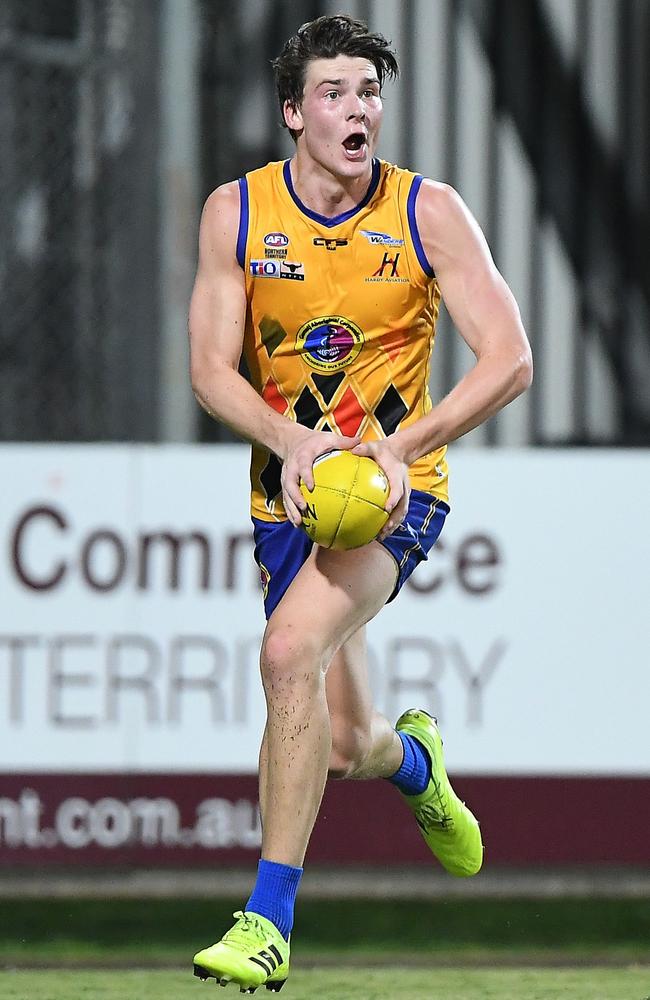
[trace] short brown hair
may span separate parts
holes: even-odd
[[[287,40],[280,55],[272,63],[274,71],[283,127],[287,127],[284,117],[284,106],[286,102],[295,108],[299,108],[303,97],[307,63],[311,60],[319,58],[333,58],[339,55],[367,58],[375,66],[381,88],[385,77],[396,78],[399,74],[399,68],[395,54],[386,38],[382,34],[369,32],[366,24],[347,15],[340,14],[332,16],[322,16],[301,26],[295,35]],[[295,140],[295,131],[289,130]]]

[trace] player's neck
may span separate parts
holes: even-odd
[[[327,170],[310,157],[296,153],[292,159],[290,166],[293,185],[296,194],[302,203],[313,212],[331,218],[355,208],[364,198],[372,179],[372,159],[368,163],[367,174],[356,178],[340,177]]]

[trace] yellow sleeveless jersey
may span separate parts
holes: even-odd
[[[248,307],[243,350],[253,385],[272,409],[307,427],[376,441],[418,420],[432,408],[428,388],[430,360],[440,299],[439,287],[424,254],[415,219],[415,204],[422,177],[382,161],[374,160],[371,183],[363,200],[354,208],[330,219],[308,209],[295,194],[288,160],[268,164],[239,180],[241,205],[236,257],[245,272]],[[264,520],[285,519],[280,490],[280,460],[263,448],[254,445],[251,466],[251,515]],[[448,500],[445,447],[419,458],[408,470],[412,487]]]

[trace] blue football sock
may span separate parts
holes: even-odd
[[[402,742],[404,754],[402,764],[396,773],[388,778],[404,795],[418,795],[425,791],[431,777],[431,762],[427,752],[419,741],[408,734],[399,731],[398,735]]]
[[[256,882],[251,895],[245,907],[245,911],[252,911],[270,920],[278,929],[287,941],[293,925],[295,900],[303,869],[266,860],[261,858],[258,864],[258,873]]]

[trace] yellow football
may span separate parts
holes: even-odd
[[[323,547],[337,549],[353,549],[364,545],[374,539],[387,520],[388,514],[384,508],[389,492],[389,485],[385,474],[373,459],[355,455],[348,451],[332,451],[317,458],[313,464],[314,489],[310,492],[302,481],[300,487],[308,507],[302,514],[302,526],[312,541]]]

